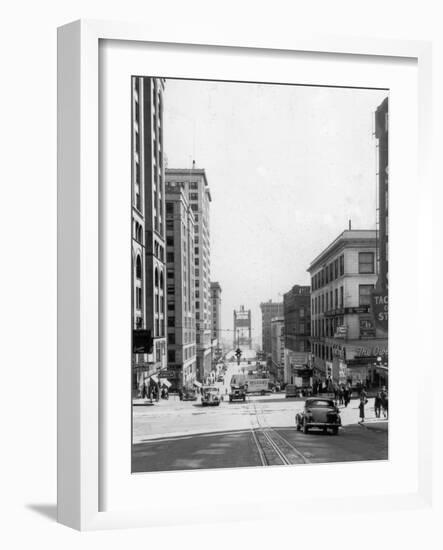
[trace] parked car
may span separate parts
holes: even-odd
[[[185,401],[196,401],[197,399],[197,393],[195,389],[189,389],[185,388],[179,393],[180,397],[180,400]]]
[[[202,406],[219,406],[221,400],[219,390],[216,386],[204,386],[202,389]]]
[[[304,434],[308,433],[308,430],[312,428],[318,428],[326,432],[329,428],[335,436],[336,434],[337,436],[341,421],[339,410],[335,405],[333,399],[313,398],[308,398],[305,402],[303,411],[295,416],[296,428],[299,432],[302,428]]]

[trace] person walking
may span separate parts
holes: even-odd
[[[381,394],[381,407],[383,411],[383,414],[384,418],[388,418],[388,394],[385,386],[383,386]]]
[[[359,411],[360,423],[364,423],[365,415],[365,409],[364,409],[366,402],[365,398],[360,398]]]
[[[350,399],[349,394],[349,390],[346,386],[343,390],[343,396],[344,406],[347,407],[349,403]]]
[[[342,405],[344,404],[344,389],[342,385],[340,386],[339,387],[338,394],[339,400],[339,404]]]
[[[381,392],[377,392],[374,402],[374,409],[376,418],[380,418],[380,415],[382,404]]]

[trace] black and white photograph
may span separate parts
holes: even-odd
[[[132,308],[131,392],[132,408],[132,473],[205,469],[297,465],[319,463],[388,460],[389,384],[388,324],[388,181],[389,89],[376,89],[181,79],[144,75],[131,76],[131,140],[132,206],[131,256]]]

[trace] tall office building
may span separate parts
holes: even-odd
[[[260,307],[262,314],[262,350],[266,355],[270,355],[272,350],[271,343],[271,322],[272,318],[277,317],[283,317],[283,302],[272,302],[272,299],[267,302],[261,303]]]
[[[168,361],[167,378],[171,384],[173,389],[180,389],[193,386],[196,379],[195,296],[194,263],[194,214],[188,203],[182,184],[166,183],[166,250],[167,272],[167,323]]]
[[[379,260],[379,280],[377,286],[381,289],[388,289],[388,229],[388,203],[389,158],[388,153],[389,131],[389,101],[387,96],[378,107],[375,113],[375,135],[377,140],[378,162],[378,210],[377,214],[378,228],[378,236],[377,240]]]
[[[221,336],[220,332],[221,330],[221,294],[222,290],[220,284],[217,282],[210,282],[211,304],[212,311],[211,320],[211,338],[220,340]]]
[[[165,254],[165,225],[163,138],[163,101],[164,79],[141,77],[132,77],[132,213],[133,287],[133,328],[142,328],[150,331],[154,342],[152,355],[133,355],[133,384],[134,388],[143,381],[158,384],[158,376],[161,370],[166,368],[166,336],[165,283],[166,277]]]
[[[211,362],[212,358],[211,347],[211,306],[210,283],[210,210],[211,194],[204,169],[197,169],[194,165],[192,169],[166,169],[165,177],[168,183],[181,184],[194,215],[194,261],[195,283],[195,310],[197,357],[197,377],[200,382],[206,381],[211,371]]]

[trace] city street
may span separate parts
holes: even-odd
[[[359,425],[358,399],[353,399],[347,408],[341,407],[342,426],[337,437],[315,429],[306,434],[295,430],[295,414],[303,409],[304,399],[286,399],[284,392],[273,393],[265,396],[248,396],[245,402],[230,402],[226,393],[232,375],[248,368],[247,361],[240,364],[229,362],[224,383],[219,383],[220,391],[224,398],[220,406],[202,407],[200,398],[196,401],[180,401],[177,396],[151,404],[141,404],[133,406],[133,441],[132,464],[133,472],[184,470],[188,469],[241,467],[368,460],[386,460],[388,456],[388,438],[387,421],[375,419],[371,398],[366,408],[366,424]]]

